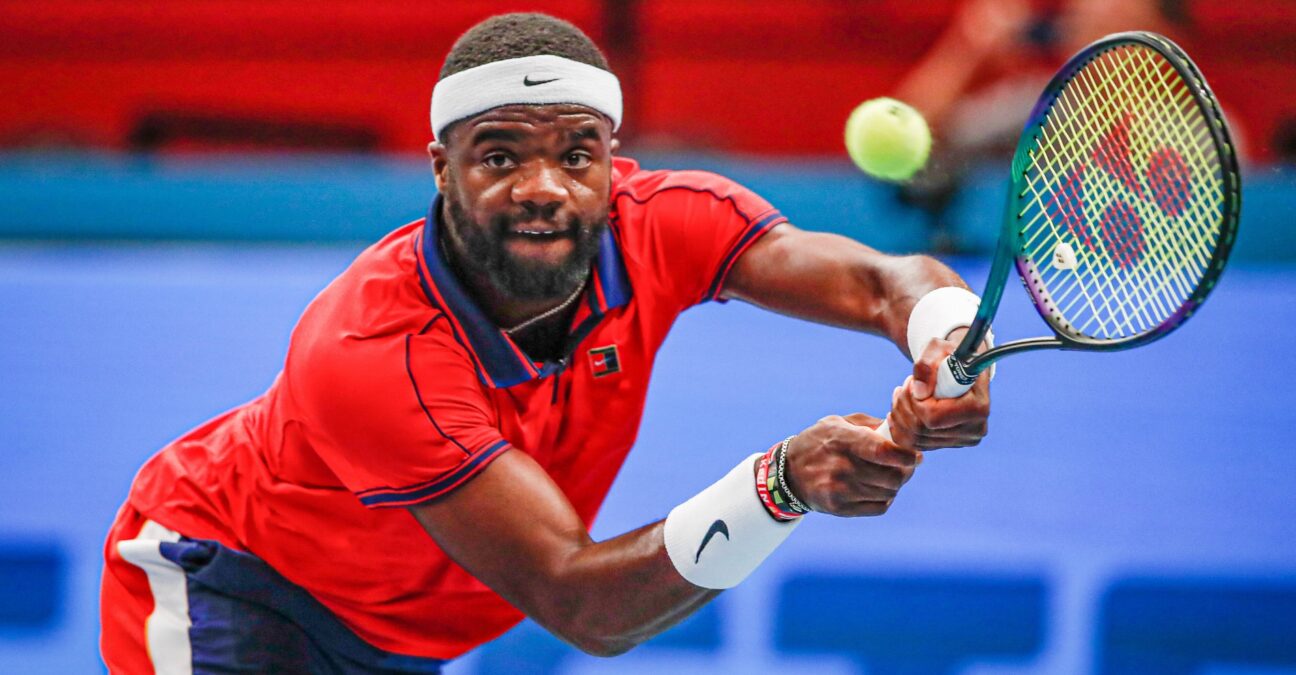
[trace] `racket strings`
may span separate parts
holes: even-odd
[[[1186,80],[1154,50],[1129,44],[1100,54],[1076,73],[1053,102],[1031,152],[1021,204],[1022,250],[1056,326],[1091,337],[1117,339],[1150,331],[1178,313],[1208,271],[1222,217],[1223,170],[1211,139],[1211,121],[1202,113]]]
[[[1098,290],[1108,292],[1113,309],[1127,309],[1122,329],[1128,332],[1141,332],[1160,322],[1148,313],[1148,306],[1161,317],[1168,316],[1192,291],[1191,280],[1184,278],[1182,268],[1161,276],[1159,286],[1149,289],[1149,283],[1155,283],[1156,275],[1151,272],[1140,274],[1140,268],[1134,265],[1134,254],[1140,252],[1145,243],[1139,214],[1124,201],[1118,201],[1106,210],[1100,226],[1107,237],[1109,253],[1119,268],[1132,268],[1123,286]],[[1166,242],[1157,234],[1164,232],[1159,228],[1148,228],[1153,255],[1163,260],[1179,255],[1193,256],[1193,251],[1169,250],[1174,241]],[[1170,131],[1164,128],[1165,118],[1146,109],[1146,98],[1135,99],[1134,113],[1162,128],[1153,130],[1152,137],[1165,137]],[[1127,141],[1120,148],[1109,144],[1100,145],[1096,157],[1109,164],[1121,163],[1121,158],[1112,156],[1123,151],[1127,159],[1133,149]],[[1143,73],[1126,72],[1136,59],[1118,61],[1111,74],[1116,77],[1137,78]],[[1129,310],[1132,305],[1141,311],[1142,325],[1134,325]],[[1121,181],[1136,192],[1140,192],[1141,185],[1122,174]],[[1180,101],[1192,99],[1184,87],[1179,87]],[[1148,299],[1146,303],[1133,305],[1139,294]],[[1178,287],[1173,289],[1175,297],[1165,297],[1170,286]],[[1091,317],[1091,321],[1080,329],[1087,330],[1097,317]],[[1125,171],[1133,172],[1126,160]],[[1128,243],[1129,238],[1136,239],[1137,245]],[[1155,62],[1145,58],[1144,65]],[[1146,56],[1146,49],[1136,53]],[[1112,281],[1120,280],[1118,276],[1111,276]],[[1181,108],[1172,105],[1171,111]]]
[[[1118,316],[1121,308],[1128,309],[1136,290],[1143,290],[1162,315],[1177,305],[1180,298],[1168,298],[1169,302],[1157,302],[1163,296],[1168,286],[1178,286],[1176,295],[1186,298],[1192,289],[1184,286],[1184,277],[1179,273],[1163,276],[1161,285],[1148,293],[1147,282],[1156,276],[1152,273],[1140,274],[1140,268],[1134,268],[1130,248],[1136,253],[1144,246],[1138,213],[1122,200],[1109,207],[1100,225],[1108,237],[1099,237],[1109,243],[1108,252],[1119,268],[1133,268],[1120,287],[1099,287],[1097,293],[1106,293],[1110,301],[1108,305],[1118,311],[1113,314]],[[1109,143],[1100,145],[1094,159],[1111,166],[1125,160],[1124,172],[1117,176],[1126,187],[1137,192],[1141,187],[1140,183],[1130,179],[1131,170],[1127,159],[1130,152],[1139,148],[1129,146],[1129,142],[1122,137],[1123,143],[1115,145]],[[1167,253],[1156,235],[1161,230],[1149,228],[1153,259],[1162,259],[1177,254],[1182,255],[1189,252],[1181,251]],[[1114,77],[1138,77],[1137,73],[1128,72],[1134,59],[1117,62],[1122,68],[1109,69],[1104,78],[1104,85]],[[1165,118],[1136,108],[1133,114],[1127,111],[1125,115],[1138,114],[1153,122],[1163,122]],[[1137,330],[1145,326],[1132,326],[1133,315],[1126,312],[1122,328],[1127,331]],[[1125,240],[1130,236],[1136,237],[1136,246],[1131,247]],[[1118,275],[1109,277],[1110,281],[1118,281],[1122,278]],[[1146,317],[1147,309],[1143,306],[1144,322],[1152,321]],[[1100,87],[1099,94],[1107,94],[1105,87]],[[1149,187],[1155,191],[1154,181],[1149,181]],[[1119,152],[1121,156],[1113,157],[1114,152]],[[1181,87],[1181,99],[1185,93]],[[1165,131],[1155,131],[1164,135]]]
[[[1090,241],[1099,240],[1107,244],[1107,253],[1121,268],[1130,268],[1142,254],[1145,244],[1137,213],[1126,202],[1118,200],[1108,206],[1102,215],[1099,229]],[[1124,112],[1125,117],[1116,123],[1094,150],[1093,159],[1115,180],[1131,191],[1138,192],[1141,186],[1135,175],[1129,156],[1132,149],[1127,126],[1129,112]],[[1092,311],[1090,325],[1081,325],[1080,330],[1089,330],[1094,320],[1105,315],[1111,315],[1113,322],[1121,320],[1123,330],[1133,331],[1135,322],[1152,323],[1146,306],[1130,303],[1133,286],[1130,282],[1118,288],[1101,282],[1091,293],[1082,281],[1081,289],[1092,303],[1093,297],[1103,301],[1103,306]],[[1122,74],[1113,69],[1105,69],[1099,82],[1093,82],[1092,70],[1081,74],[1089,80],[1089,88],[1104,101],[1115,102],[1120,100],[1119,92],[1109,91],[1111,83]],[[1113,115],[1109,109],[1099,110],[1099,117]],[[1119,280],[1117,276],[1109,276],[1106,281],[1111,282]],[[1142,279],[1127,279],[1127,281],[1142,281]],[[1099,251],[1094,245],[1091,250]]]
[[[1083,191],[1086,164],[1080,164],[1070,170],[1066,179],[1067,183],[1076,185],[1063,213],[1067,232],[1078,238],[1081,244],[1080,263],[1086,265],[1092,264],[1088,252],[1099,250],[1093,238],[1097,233],[1091,234],[1089,226],[1081,210],[1087,194]],[[1110,297],[1110,289],[1100,288],[1090,291],[1084,277],[1080,277],[1079,283],[1067,289],[1073,293],[1062,292],[1057,299],[1059,308],[1065,315],[1072,315],[1076,303],[1083,299],[1091,316],[1099,315],[1113,305],[1109,302],[1106,307],[1096,307],[1095,298],[1100,300]],[[1075,86],[1085,85],[1092,91],[1102,94],[1110,77],[1104,77],[1102,82],[1095,83],[1092,79],[1078,77]],[[1054,113],[1053,120],[1062,119],[1069,123],[1063,126],[1069,127],[1071,122],[1082,117],[1067,109],[1068,102],[1064,97],[1055,104],[1067,114],[1063,118]],[[1127,183],[1131,182],[1130,173],[1127,169],[1119,177]],[[1105,151],[1100,146],[1099,150],[1104,152],[1097,157],[1112,165]],[[1040,210],[1037,218],[1046,214],[1055,215],[1054,210]],[[1047,140],[1041,149],[1049,150]],[[1047,229],[1041,229],[1038,234],[1048,233]],[[1068,129],[1064,129],[1057,134],[1065,133]],[[1036,243],[1038,236],[1029,243]],[[1056,199],[1056,190],[1052,199]]]

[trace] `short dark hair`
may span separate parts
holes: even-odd
[[[611,70],[604,56],[592,40],[574,25],[566,21],[542,13],[511,13],[492,17],[472,27],[456,41],[446,59],[439,75],[441,79],[461,71],[496,61],[539,55],[555,55],[606,70]]]

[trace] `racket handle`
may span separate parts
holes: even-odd
[[[955,356],[951,355],[941,363],[937,373],[937,380],[934,392],[935,397],[941,399],[956,398],[964,394],[971,388],[972,384],[962,384],[955,379],[950,365]],[[889,430],[889,414],[878,427],[876,431],[889,440],[893,440]]]

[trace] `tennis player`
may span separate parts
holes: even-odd
[[[283,372],[264,395],[201,426],[164,448],[141,469],[107,539],[102,590],[102,655],[113,673],[269,672],[316,673],[429,673],[530,616],[557,636],[593,655],[617,655],[673,625],[752,572],[812,511],[848,517],[883,514],[929,448],[974,445],[985,435],[989,395],[984,381],[959,400],[930,398],[935,367],[971,319],[978,300],[954,273],[929,257],[889,257],[842,237],[799,231],[759,196],[720,176],[694,171],[646,171],[616,154],[622,90],[596,46],[572,25],[543,15],[515,14],[492,18],[467,31],[449,54],[433,94],[431,159],[439,195],[425,219],[399,228],[365,251],[309,305],[295,328]],[[750,454],[734,448],[735,468],[657,522],[599,543],[587,531],[636,437],[654,358],[676,317],[691,305],[735,298],[802,318],[883,335],[917,357],[912,378],[895,395],[891,443],[873,430],[881,421],[861,413],[828,417]],[[693,441],[681,436],[666,461],[686,462]]]

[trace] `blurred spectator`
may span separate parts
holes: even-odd
[[[915,106],[926,116],[937,138],[928,167],[900,190],[901,200],[927,212],[932,229],[932,250],[944,253],[958,252],[947,220],[949,207],[971,167],[980,161],[1006,159],[1011,153],[1031,108],[1056,69],[1069,57],[1103,35],[1130,30],[1146,30],[1161,33],[1182,44],[1192,31],[1186,0],[1066,0],[1054,11],[1042,10],[1027,0],[967,0],[956,12],[947,30],[898,86],[894,96]]]

